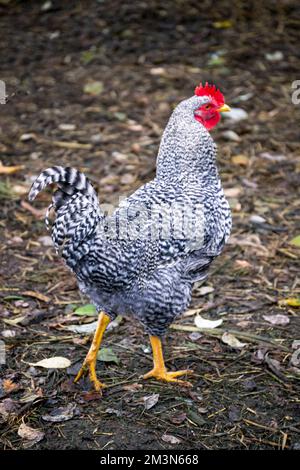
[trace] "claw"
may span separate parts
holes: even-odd
[[[183,375],[193,374],[193,370],[184,370],[169,372],[166,369],[163,356],[162,347],[161,341],[159,337],[150,335],[150,340],[152,348],[153,354],[153,362],[154,366],[152,370],[148,373],[143,376],[144,379],[153,378],[166,382],[176,383],[185,387],[192,387],[192,383],[182,380],[176,378]]]
[[[99,317],[98,324],[96,330],[90,349],[84,361],[82,366],[73,382],[77,383],[83,375],[85,375],[88,371],[90,380],[93,384],[94,388],[97,392],[102,392],[102,389],[107,386],[100,382],[97,378],[96,371],[96,367],[97,355],[102,339],[103,334],[110,320],[108,316],[104,312],[100,312]]]
[[[192,384],[190,382],[182,380],[175,378],[177,377],[185,375],[190,375],[194,372],[191,370],[181,370],[179,371],[169,372],[165,369],[163,369],[153,368],[152,370],[143,376],[143,379],[154,378],[158,380],[170,383],[175,383],[181,385],[185,387],[192,387]]]
[[[100,392],[102,392],[102,389],[106,387],[106,385],[99,381],[96,374],[96,360],[93,359],[95,358],[90,358],[87,356],[81,368],[76,376],[74,380],[74,383],[76,383],[80,380],[82,376],[86,375],[87,371],[89,373],[89,377],[94,387],[95,391]]]

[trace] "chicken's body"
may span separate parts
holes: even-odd
[[[53,205],[56,211],[56,218],[52,232],[54,245],[78,279],[80,290],[88,296],[94,305],[112,319],[118,314],[132,315],[141,322],[150,335],[162,337],[170,323],[186,309],[190,301],[194,282],[205,278],[210,264],[214,258],[220,254],[230,232],[231,222],[229,206],[224,196],[216,165],[216,149],[212,139],[205,127],[194,118],[194,111],[207,102],[207,97],[195,96],[179,104],[171,116],[162,138],[157,161],[157,173],[155,179],[140,188],[120,205],[110,217],[104,216],[99,205],[95,191],[83,174],[72,168],[53,167],[41,173],[33,185],[30,195],[31,200],[47,185],[57,181],[60,189],[54,194]],[[184,211],[187,223],[176,232],[182,221],[181,215]],[[172,229],[165,234],[165,227]]]

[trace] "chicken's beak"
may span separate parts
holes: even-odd
[[[221,112],[230,112],[231,110],[231,108],[226,104],[225,104],[219,108],[218,111]]]

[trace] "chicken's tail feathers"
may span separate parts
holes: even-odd
[[[33,201],[39,193],[47,186],[54,183],[57,183],[60,189],[66,194],[70,196],[79,191],[85,195],[90,196],[96,201],[98,200],[96,192],[86,176],[77,169],[70,167],[55,166],[42,171],[33,183],[28,196],[30,201]],[[55,200],[54,202],[54,206],[56,206]]]
[[[55,210],[56,214],[52,227],[52,239],[57,252],[61,254],[66,261],[69,267],[73,268],[78,260],[87,253],[88,247],[88,240],[95,232],[99,223],[103,220],[104,215],[101,210],[96,192],[86,176],[75,168],[55,166],[47,169],[40,174],[34,182],[29,193],[29,201],[34,200],[39,193],[50,184],[57,183],[58,189],[53,193],[52,202],[48,208],[45,218],[46,225],[49,230],[49,213],[52,208]]]

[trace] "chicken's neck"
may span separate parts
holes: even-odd
[[[198,122],[193,117],[190,119],[179,116],[173,115],[170,120],[164,132],[161,142],[157,159],[157,170],[156,177],[161,180],[172,181],[214,181],[219,182],[219,177],[216,162],[216,147],[208,131]]]

